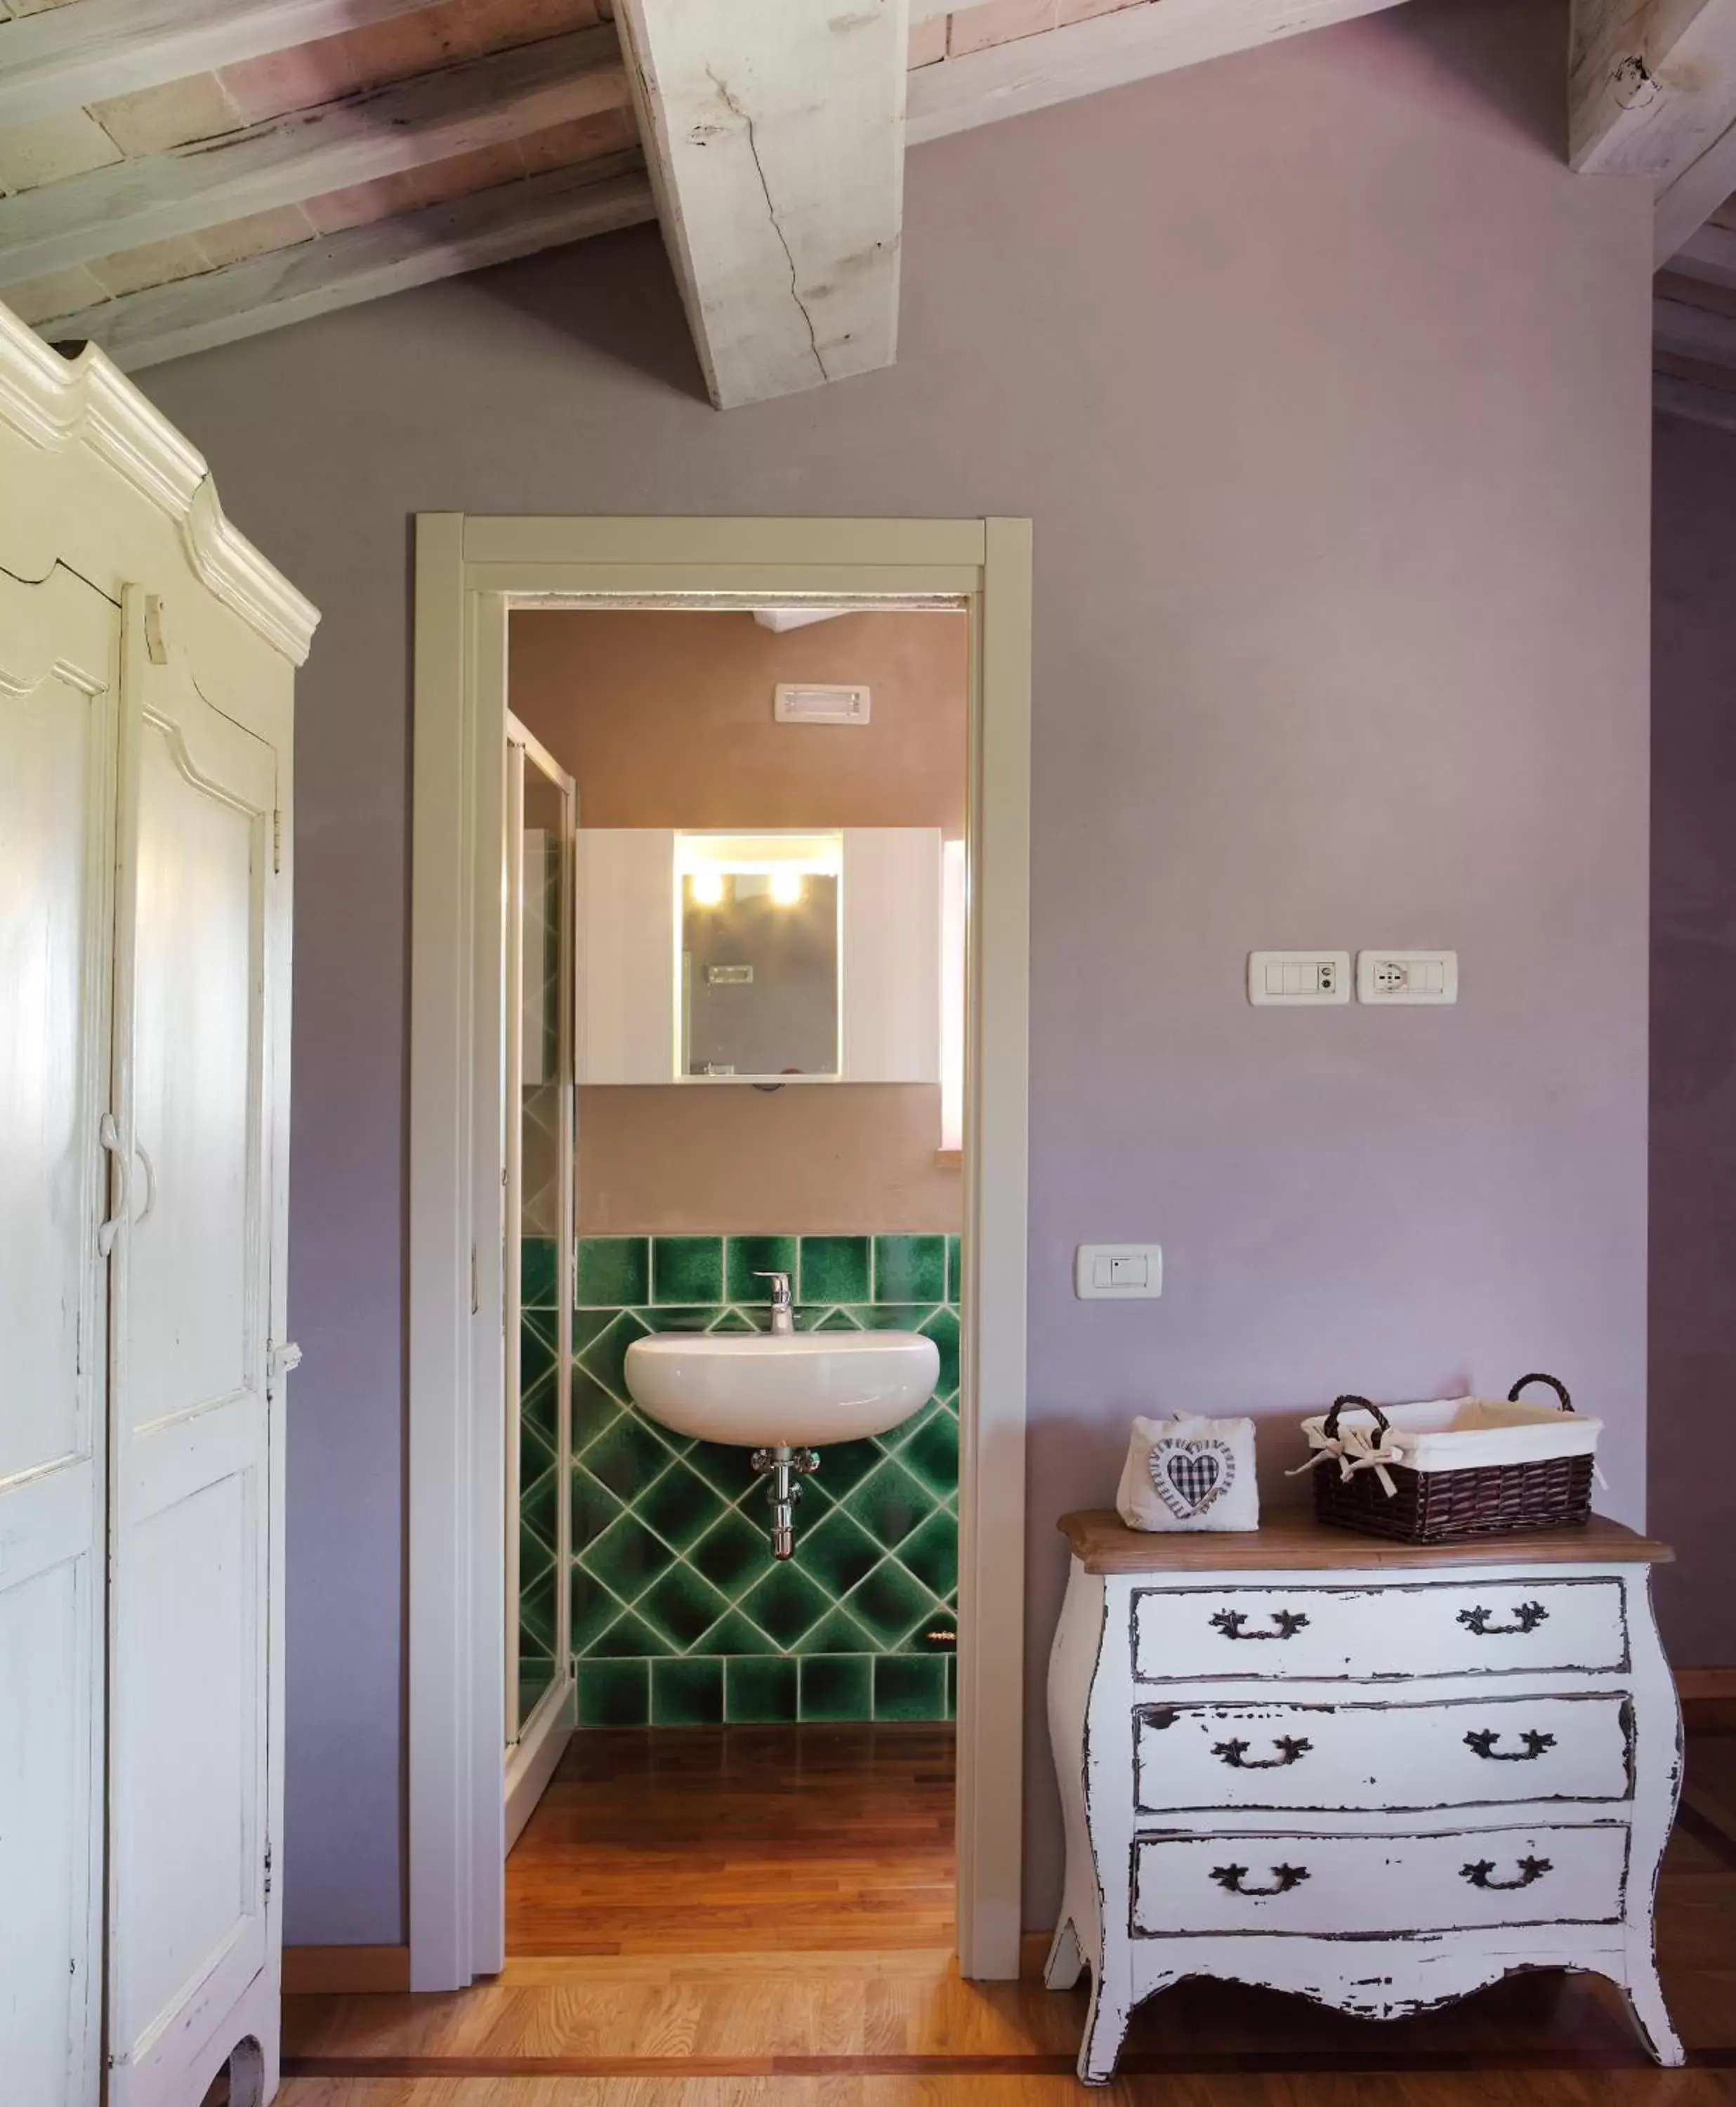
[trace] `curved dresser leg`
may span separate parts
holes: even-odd
[[[1106,1991],[1101,1973],[1093,1970],[1091,2000],[1077,2066],[1080,2082],[1088,2085],[1103,2085],[1111,2081],[1129,2020],[1129,1996],[1125,1983]]]
[[[1636,1968],[1630,1979],[1621,1985],[1633,2021],[1651,2055],[1661,2065],[1676,2068],[1685,2061],[1685,2050],[1671,2023],[1663,1996],[1654,1960]]]
[[[1045,1986],[1052,1991],[1065,1991],[1074,1988],[1084,1970],[1084,1961],[1075,1928],[1071,1920],[1064,1916],[1058,1924],[1042,1972]]]

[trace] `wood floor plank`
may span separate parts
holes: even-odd
[[[1060,2107],[1082,2096],[1070,2073],[1086,2006],[1083,1992],[1048,1993],[1038,1982],[966,1983],[952,1957],[951,1730],[858,1728],[580,1735],[509,1865],[509,1959],[501,1975],[460,1995],[288,1998],[283,2107]],[[1264,1990],[1200,1980],[1178,1984],[1135,2015],[1121,2078],[1096,2096],[1130,2107],[1736,2107],[1736,1869],[1727,1819],[1735,1746],[1717,1717],[1690,1741],[1689,1817],[1671,1843],[1661,1889],[1659,1948],[1671,2009],[1692,2052],[1687,2070],[1660,2073],[1644,2060],[1619,1997],[1598,1978],[1542,1974],[1513,1978],[1442,2011],[1384,2023],[1348,2017]]]

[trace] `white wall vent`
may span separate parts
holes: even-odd
[[[774,717],[779,722],[867,726],[870,720],[870,690],[868,686],[843,685],[821,686],[778,684],[774,694]]]

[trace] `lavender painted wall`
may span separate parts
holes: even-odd
[[[1736,836],[1730,811],[1736,774],[1736,434],[1662,416],[1654,425],[1653,720],[1653,775],[1650,1372],[1651,1522],[1678,1547],[1680,1562],[1658,1573],[1659,1604],[1673,1657],[1684,1664],[1736,1664],[1736,1557],[1729,1541],[1729,1408],[1736,1390],[1736,1340],[1729,1322],[1736,1278]]]
[[[1063,1574],[1054,1512],[1109,1497],[1135,1409],[1251,1408],[1269,1415],[1267,1475],[1285,1461],[1298,1414],[1345,1386],[1408,1397],[1555,1366],[1606,1418],[1612,1507],[1639,1518],[1644,1467],[1649,200],[1641,185],[1573,178],[1559,159],[1563,11],[1520,0],[1419,0],[1390,14],[923,148],[909,163],[902,356],[895,370],[720,418],[705,407],[656,238],[641,231],[336,317],[154,373],[152,392],[210,456],[229,509],[325,610],[301,691],[293,1321],[307,1351],[291,1430],[288,1927],[298,1941],[399,1937],[407,516],[416,510],[1034,515],[1036,535],[1031,1211],[1030,1921],[1056,1893],[1059,1826],[1040,1723],[1042,1669]],[[1242,999],[1243,955],[1254,946],[1433,943],[1461,949],[1465,995],[1456,1011],[1252,1011]],[[1074,1242],[1143,1237],[1166,1246],[1165,1298],[1124,1310],[1071,1299]]]

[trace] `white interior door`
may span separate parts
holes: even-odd
[[[107,1161],[98,1138],[108,1100],[117,609],[72,572],[56,568],[38,585],[0,573],[0,2097],[33,2107],[85,2107],[97,2096],[100,2055],[105,1328],[103,1234]]]
[[[209,698],[130,595],[123,653],[129,711],[122,738],[121,847],[116,937],[115,1107],[121,1147],[135,1166],[131,1221],[117,1243],[111,1313],[110,2107],[191,2107],[190,2079],[212,2035],[267,1962],[271,1886],[267,1789],[270,1361],[273,1004],[280,972],[272,903],[277,753],[247,725],[244,684]]]

